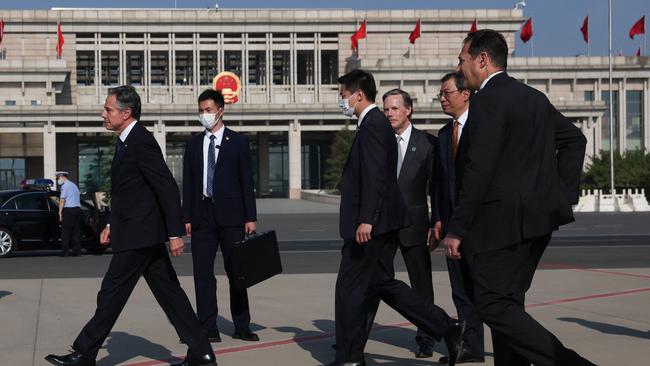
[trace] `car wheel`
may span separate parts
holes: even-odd
[[[16,247],[16,241],[14,236],[9,230],[4,228],[0,228],[0,257],[6,257],[12,254]]]

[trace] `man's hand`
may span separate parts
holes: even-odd
[[[178,237],[180,238],[170,238],[169,242],[169,246],[172,256],[176,257],[182,255],[182,254],[184,250],[184,243],[182,237]]]
[[[245,225],[245,234],[248,235],[254,235],[256,232],[256,222],[246,222]]]
[[[441,232],[441,221],[436,221],[436,222],[433,227],[429,229],[427,241],[428,245],[430,251],[433,251],[439,246],[441,238],[440,236]]]
[[[445,248],[445,252],[446,256],[452,259],[461,259],[460,250],[460,246],[462,241],[461,237],[451,234],[447,234],[443,240],[442,243]]]
[[[187,223],[185,224],[186,234],[187,236],[191,236],[191,223]]]
[[[59,221],[62,222],[63,222],[64,218],[63,217],[63,213],[61,212],[59,212]]]
[[[364,223],[360,223],[356,231],[355,239],[358,244],[363,244],[371,240],[372,239],[371,234],[373,226],[374,225]]]
[[[100,235],[100,244],[105,246],[109,244],[110,244],[110,228],[111,227],[107,226],[102,231]]]

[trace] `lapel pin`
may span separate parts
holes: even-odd
[[[414,145],[411,150],[414,152],[416,151],[416,147]]]
[[[226,136],[225,140],[226,139],[228,141],[230,139],[229,136]]]

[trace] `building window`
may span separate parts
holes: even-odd
[[[151,51],[151,85],[168,85],[169,72],[168,51]]]
[[[25,175],[25,158],[0,158],[0,190],[4,190],[13,189],[19,188],[21,181],[26,178]]]
[[[322,50],[321,53],[321,83],[325,85],[330,85],[337,84],[338,76],[338,51],[334,50]]]
[[[288,190],[288,147],[286,141],[277,141],[271,140],[269,143],[269,152],[268,159],[269,166],[268,170],[269,174],[268,180],[270,197],[286,197]]]
[[[594,91],[588,90],[589,91],[584,91],[584,100],[587,101],[594,101]]]
[[[175,179],[181,193],[183,190],[183,158],[185,146],[185,141],[168,141],[166,144],[166,162],[168,167]]]
[[[77,68],[77,85],[81,85],[88,86],[94,85],[95,81],[95,64],[94,51],[77,51],[77,56],[76,60]]]
[[[231,72],[235,74],[241,78],[242,76],[242,57],[240,51],[224,51],[224,70]]]
[[[193,56],[192,51],[177,51],[175,57],[175,73],[176,79],[175,81],[176,85],[189,85],[193,84]]]
[[[78,143],[78,149],[79,187],[81,192],[98,192],[107,189],[107,184],[110,177],[110,171],[113,155],[111,147],[108,142],[102,143]]]
[[[642,122],[643,116],[643,91],[626,91],[626,149],[629,150],[641,149],[642,128],[643,124]]]
[[[273,51],[273,85],[286,85],[290,84],[290,60],[289,51]]]
[[[108,86],[117,85],[119,84],[119,55],[117,51],[103,51],[101,55],[102,79],[102,85]]]
[[[255,85],[266,85],[266,66],[265,51],[250,51],[248,58],[249,65],[248,74],[248,83]]]
[[[127,84],[139,86],[144,84],[143,74],[144,66],[144,55],[143,51],[127,51],[126,55],[127,61]]]
[[[218,52],[212,51],[202,51],[200,54],[200,81],[201,85],[211,85],[214,77],[219,73],[218,64]]]
[[[310,50],[297,50],[297,84],[302,85],[314,85],[314,51]]]
[[[5,106],[16,106],[16,100],[5,100]]]
[[[605,102],[606,109],[604,113],[603,122],[601,127],[602,129],[602,150],[609,151],[610,147],[610,140],[609,109],[609,91],[602,91],[601,99]],[[613,111],[613,131],[614,135],[613,142],[613,147],[615,151],[618,148],[617,143],[618,135],[618,131],[619,97],[619,91],[612,91]]]

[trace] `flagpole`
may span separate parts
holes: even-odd
[[[534,57],[534,40],[531,36],[531,57]]]
[[[612,75],[613,71],[612,62],[612,0],[608,0],[608,24],[609,46],[609,57],[608,61],[609,65],[609,139],[610,144],[609,148],[610,152],[610,182],[612,198],[614,205],[614,209],[618,210],[617,200],[616,200],[614,168],[614,144],[613,111],[613,84]]]

